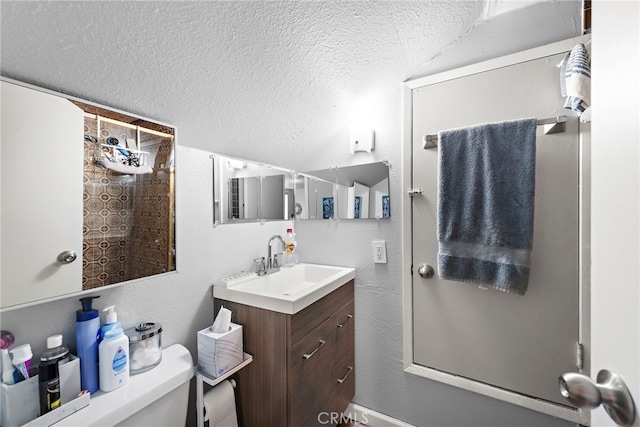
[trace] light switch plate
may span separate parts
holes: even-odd
[[[350,134],[350,152],[364,151],[370,153],[374,148],[374,130],[370,128],[352,128]]]
[[[386,246],[386,241],[373,241],[372,243],[374,263],[387,263]]]

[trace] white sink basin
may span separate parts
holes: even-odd
[[[342,267],[314,264],[298,264],[290,268],[283,268],[279,271],[265,276],[259,276],[255,278],[227,288],[213,286],[213,297],[287,314],[294,314],[335,290],[355,277],[355,268]]]

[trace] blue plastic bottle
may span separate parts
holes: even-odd
[[[98,350],[100,335],[100,320],[98,310],[92,309],[92,302],[94,298],[99,298],[99,296],[81,298],[82,310],[76,311],[76,338],[77,354],[80,360],[81,386],[82,390],[86,390],[90,393],[93,393],[99,389]]]

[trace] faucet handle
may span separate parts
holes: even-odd
[[[261,257],[254,259],[254,264],[258,265],[257,266],[256,271],[258,275],[265,275],[267,271],[264,257]]]

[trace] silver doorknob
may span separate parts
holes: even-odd
[[[635,405],[631,393],[620,376],[608,370],[601,370],[597,376],[597,381],[593,382],[589,377],[576,373],[566,373],[559,377],[560,390],[563,397],[576,406],[582,408],[595,409],[601,404],[614,422],[621,426],[629,426],[634,423],[636,416]]]
[[[418,274],[422,277],[426,279],[433,277],[434,273],[434,268],[429,265],[425,264],[421,264],[418,268]]]
[[[67,250],[59,254],[57,258],[58,262],[62,264],[69,264],[76,260],[77,256],[75,252],[71,250]]]

